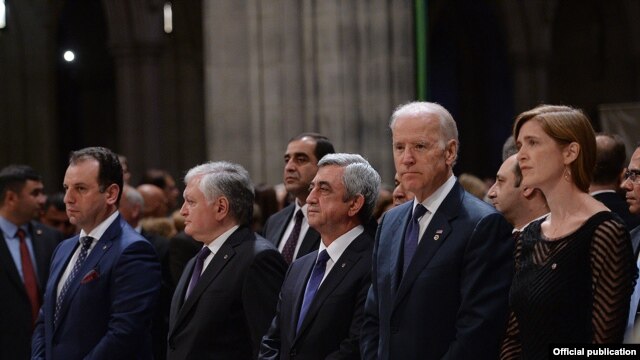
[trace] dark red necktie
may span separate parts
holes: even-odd
[[[282,254],[287,264],[291,264],[294,259],[294,255],[296,247],[301,231],[302,221],[304,216],[300,208],[295,215],[295,221],[294,226],[287,241],[283,247]]]
[[[41,304],[40,303],[38,292],[38,288],[36,276],[33,264],[31,258],[25,239],[25,233],[23,229],[19,228],[16,235],[19,239],[20,245],[20,254],[22,266],[22,271],[25,288],[31,305],[33,324],[35,324]]]

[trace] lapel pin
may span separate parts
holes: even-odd
[[[342,263],[341,267],[344,268],[346,265],[346,263]]]
[[[42,230],[41,229],[37,229],[36,232],[37,235],[42,235]]]
[[[436,241],[439,240],[439,236],[440,235],[436,234],[433,239]]]
[[[225,254],[223,258],[224,260],[228,259],[228,254]]]
[[[106,250],[107,249],[107,245],[103,245],[103,248],[101,249]]]

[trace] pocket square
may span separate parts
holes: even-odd
[[[85,284],[90,282],[98,278],[99,276],[99,274],[97,270],[95,269],[93,269],[90,271],[82,278],[81,283],[81,284]]]

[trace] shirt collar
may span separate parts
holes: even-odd
[[[81,229],[79,237],[80,239],[86,236],[90,236],[94,239],[99,240],[104,234],[109,227],[115,220],[119,216],[119,211],[117,210],[104,220],[89,233],[87,234],[85,230]]]
[[[300,206],[299,205],[297,199],[295,201],[295,208],[293,213],[294,215],[293,219],[295,219],[295,214],[296,214],[298,210],[302,210],[305,220],[307,217],[308,204],[304,203],[302,207]]]
[[[207,245],[204,246],[206,246],[210,249],[212,254],[216,254],[222,246],[231,235],[234,232],[239,228],[239,225],[235,225],[212,241]]]
[[[358,225],[342,235],[332,242],[327,248],[321,240],[319,249],[318,254],[326,249],[328,254],[335,264],[345,250],[351,243],[354,240],[364,231],[364,227],[362,225]]]
[[[519,229],[514,228],[512,231],[512,233],[524,231],[530,224],[534,222],[544,218],[548,216],[550,214],[548,213],[547,213],[543,215],[530,221]]]
[[[616,191],[614,190],[608,189],[610,190],[601,190],[595,191],[590,193],[591,196],[594,196],[603,193],[616,193]]]
[[[456,177],[452,174],[436,191],[424,200],[421,204],[432,214],[436,212],[440,206],[455,184],[456,182]],[[418,203],[416,199],[414,199],[413,204],[413,211]]]
[[[16,237],[16,233],[19,227],[11,222],[5,218],[1,216],[0,217],[0,228],[2,231],[5,238],[5,239],[9,238],[14,238]],[[28,233],[26,225],[21,227],[24,229],[26,233]]]

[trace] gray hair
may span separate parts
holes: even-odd
[[[395,109],[390,119],[389,126],[392,131],[395,125],[396,120],[401,117],[425,117],[429,115],[435,115],[439,118],[441,136],[440,141],[443,148],[449,140],[455,140],[455,142],[459,144],[457,125],[451,114],[444,107],[437,103],[429,102],[411,102],[399,106]]]
[[[240,165],[224,161],[212,162],[199,165],[189,170],[184,179],[186,185],[192,180],[200,178],[198,187],[209,204],[219,197],[224,196],[229,201],[229,213],[237,220],[240,225],[246,225],[251,223],[252,219],[254,196],[254,188],[247,170]]]
[[[319,168],[332,165],[344,167],[344,171],[342,179],[345,187],[345,195],[342,201],[346,201],[359,195],[363,196],[365,201],[363,207],[358,214],[360,219],[363,224],[367,223],[370,219],[373,213],[378,195],[381,182],[381,178],[375,169],[361,156],[357,154],[337,153],[325,155],[318,163]]]
[[[123,195],[126,199],[128,203],[135,205],[139,205],[142,209],[144,206],[144,199],[140,193],[139,191],[138,191],[133,187],[129,185],[125,184],[124,187],[123,191]]]
[[[444,142],[452,139],[458,141],[458,132],[456,123],[450,113],[442,106],[436,103],[426,102],[411,102],[397,107],[392,114],[389,126],[392,130],[396,120],[400,117],[408,116],[413,117],[431,115],[437,115],[440,121],[441,131]]]

